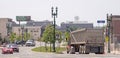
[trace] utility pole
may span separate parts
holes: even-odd
[[[111,36],[111,25],[112,17],[112,13],[110,17],[109,17],[107,13],[107,25],[108,33],[107,31],[108,35],[107,34],[108,38],[108,53],[110,53],[110,48]]]
[[[53,12],[54,10],[53,6],[51,9],[52,14],[52,18],[54,18],[54,35],[53,48],[53,52],[56,52],[55,47],[56,36],[55,31],[55,27],[56,23],[55,18],[57,18],[57,13],[58,15],[57,11],[58,13],[58,8],[56,6],[56,12]]]

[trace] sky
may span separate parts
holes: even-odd
[[[72,21],[74,21],[74,17],[77,16],[79,16],[79,21],[87,21],[91,23],[94,23],[94,27],[95,26],[99,25],[97,24],[97,20],[106,20],[106,14],[120,15],[120,0],[0,0],[0,18],[12,18],[14,22],[15,20],[16,22],[16,16],[31,16],[31,19],[37,21],[49,20],[51,21],[54,19],[51,16],[51,9],[52,5],[55,9],[55,7],[58,7],[58,18],[56,18],[56,21],[57,25],[60,25],[61,22]]]

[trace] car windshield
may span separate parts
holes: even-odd
[[[10,45],[13,47],[17,47],[17,45],[15,44]]]
[[[29,40],[26,42],[33,42],[33,40]]]
[[[17,47],[17,45],[15,44],[10,44],[5,47],[12,48],[13,47]]]
[[[11,48],[13,46],[11,45],[6,45],[7,48]]]

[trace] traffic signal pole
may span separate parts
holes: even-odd
[[[107,34],[108,38],[108,53],[112,52],[110,50],[110,48],[111,36],[111,25],[112,17],[112,13],[110,17],[109,17],[107,13],[107,25],[108,33],[107,31],[108,35]]]

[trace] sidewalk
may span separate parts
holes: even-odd
[[[110,53],[115,54],[120,54],[120,51],[113,51]]]

